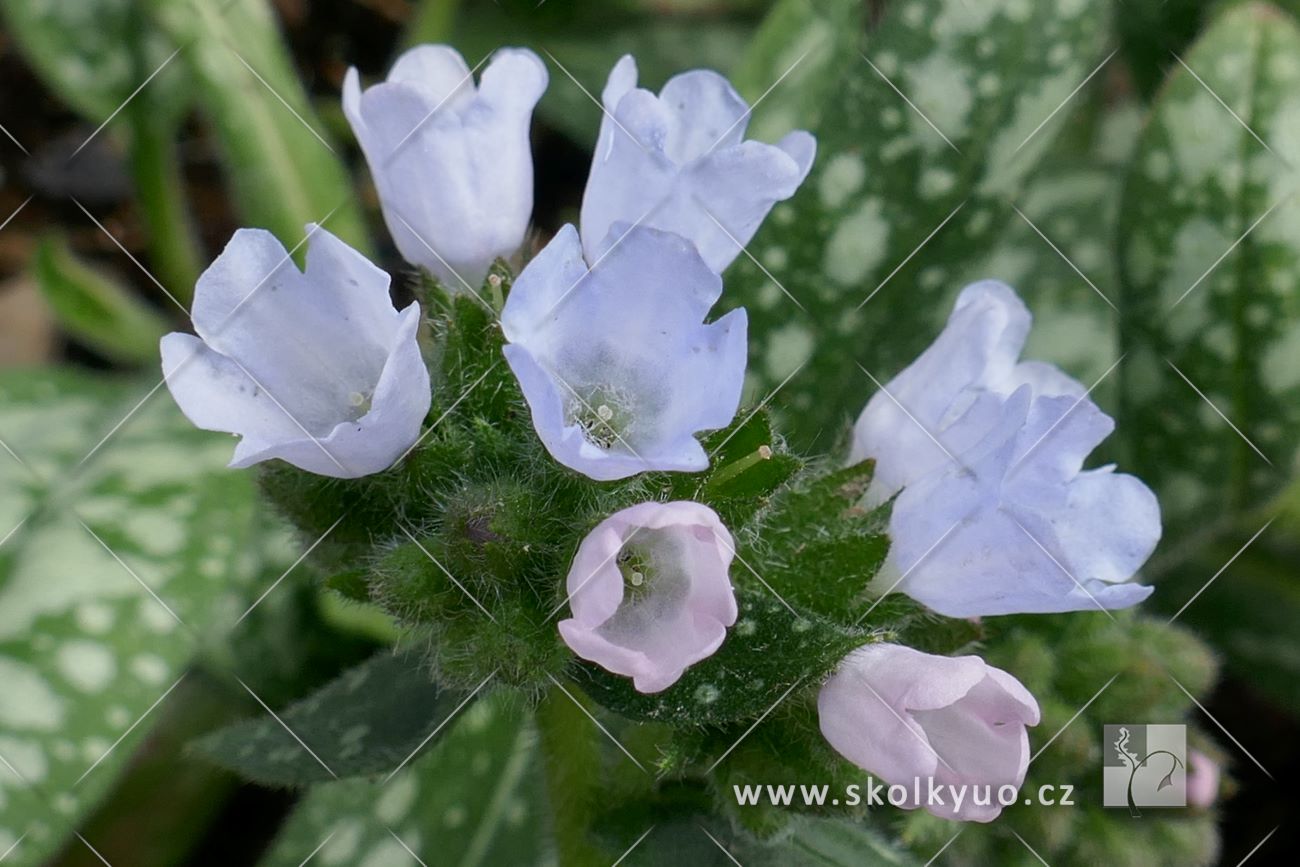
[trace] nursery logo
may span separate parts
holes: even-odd
[[[1141,815],[1139,807],[1186,807],[1186,726],[1173,724],[1147,725],[1104,725],[1103,750],[1103,804],[1107,807],[1127,807],[1134,818]]]

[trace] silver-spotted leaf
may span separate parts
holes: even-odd
[[[1250,4],[1229,9],[1188,52],[1160,92],[1137,152],[1124,196],[1119,233],[1124,299],[1121,429],[1127,448],[1127,467],[1141,474],[1159,493],[1167,525],[1180,525],[1200,514],[1226,515],[1258,502],[1285,482],[1300,443],[1300,202],[1295,196],[1300,145],[1300,26],[1272,7]]]
[[[0,568],[0,819],[0,853],[17,843],[5,866],[43,864],[112,785],[151,724],[158,700],[179,683],[198,648],[233,624],[247,603],[258,536],[253,488],[247,476],[224,469],[231,450],[228,438],[194,430],[166,397],[120,383],[64,373],[23,371],[0,374]]]
[[[312,695],[278,713],[279,720],[264,713],[216,732],[198,741],[197,749],[211,760],[247,778],[269,786],[303,786],[338,778],[391,773],[430,745],[437,735],[447,730],[455,714],[470,697],[437,688],[419,656],[383,650],[367,661],[349,670]]]
[[[752,388],[761,396],[785,383],[780,396],[785,422],[797,444],[832,448],[875,388],[859,364],[883,381],[907,364],[937,333],[959,288],[960,266],[979,256],[1014,213],[1010,206],[1072,105],[1071,97],[1103,59],[1105,5],[1080,2],[1042,4],[1013,0],[970,3],[959,0],[921,0],[890,5],[866,42],[842,51],[827,73],[839,75],[815,126],[819,151],[811,174],[795,198],[776,207],[750,246],[727,273],[727,299],[750,310]],[[769,84],[786,71],[778,61],[766,70]]]
[[[314,787],[293,813],[260,867],[298,867],[308,858],[313,864],[382,867],[421,862],[448,867],[486,867],[490,865],[539,865],[547,863],[539,774],[535,751],[536,736],[521,705],[496,695],[471,706],[434,748],[389,780],[347,780]]]

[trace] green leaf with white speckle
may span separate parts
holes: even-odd
[[[385,650],[339,677],[313,695],[279,713],[279,720],[263,714],[213,733],[198,742],[197,749],[209,759],[252,780],[271,786],[297,786],[354,776],[391,773],[430,744],[466,697],[435,687],[420,657]]]
[[[257,530],[253,487],[246,475],[226,470],[230,439],[193,429],[164,394],[140,402],[144,391],[114,380],[92,379],[66,373],[25,371],[0,373],[0,439],[13,454],[0,449],[0,684],[0,787],[0,853],[21,838],[5,865],[40,865],[59,848],[69,828],[96,806],[149,728],[155,702],[179,681],[199,645],[235,622],[249,594]]]
[[[433,749],[387,782],[352,780],[316,786],[298,806],[260,867],[297,867],[315,853],[310,863],[324,867],[395,867],[414,863],[411,852],[428,864],[443,867],[478,867],[507,864],[528,867],[546,864],[540,785],[535,755],[536,736],[521,705],[502,694],[473,704]]]
[[[815,128],[819,153],[810,176],[793,200],[777,205],[748,249],[764,268],[742,255],[727,273],[727,299],[750,310],[752,387],[762,396],[790,378],[780,394],[784,425],[798,444],[830,448],[876,388],[859,364],[883,381],[912,360],[940,329],[959,286],[957,267],[982,254],[991,238],[1015,215],[1010,207],[1070,107],[1069,97],[1103,58],[1105,4],[1073,2],[921,0],[888,6],[883,20],[861,47],[849,47],[830,68],[839,73]],[[785,69],[770,66],[765,79],[774,83]]]
[[[1124,308],[1120,431],[1125,437],[1127,468],[1139,473],[1159,494],[1167,524],[1180,524],[1204,515],[1228,516],[1255,505],[1285,482],[1300,445],[1300,297],[1295,276],[1300,269],[1300,210],[1294,170],[1300,151],[1300,26],[1272,7],[1250,4],[1229,9],[1189,51],[1160,92],[1141,142],[1123,199],[1120,229]]]
[[[820,126],[823,111],[828,107],[830,92],[838,82],[837,65],[856,53],[865,24],[863,3],[859,0],[782,0],[774,5],[747,48],[732,78],[734,86],[754,106],[746,137],[774,142],[793,128],[814,128]],[[772,87],[778,77],[781,85]]]

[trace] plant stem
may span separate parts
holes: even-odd
[[[184,187],[178,157],[175,130],[169,119],[155,117],[143,100],[138,100],[142,105],[130,113],[131,141],[131,165],[140,209],[148,233],[151,259],[160,280],[181,304],[188,304],[192,298],[194,285],[201,270],[202,256],[184,196]]]
[[[547,692],[536,711],[536,723],[539,731],[545,781],[552,813],[553,828],[559,862],[567,867],[607,867],[609,858],[593,844],[587,834],[596,806],[599,756],[594,726],[576,702],[581,697],[572,690],[557,684]]]

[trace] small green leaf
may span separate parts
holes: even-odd
[[[772,432],[770,414],[765,407],[752,411],[742,411],[731,425],[704,438],[703,446],[712,459],[708,470],[700,474],[674,474],[671,478],[670,499],[693,499],[711,506],[730,529],[737,530],[768,504],[774,494],[802,468],[802,461],[786,449],[783,441]]]
[[[1119,231],[1124,300],[1120,428],[1126,450],[1124,465],[1154,487],[1160,498],[1166,525],[1189,526],[1199,518],[1217,519],[1256,505],[1283,485],[1300,447],[1300,296],[1295,287],[1300,263],[1300,202],[1294,194],[1294,165],[1300,157],[1300,68],[1293,60],[1300,51],[1300,26],[1271,6],[1248,4],[1229,8],[1192,47],[1160,93],[1142,137],[1124,195]]]
[[[61,326],[77,339],[112,360],[127,364],[153,364],[157,361],[159,341],[169,329],[163,317],[117,281],[77,260],[62,238],[48,237],[39,244],[33,260],[33,269],[38,284],[54,311]]]
[[[841,629],[819,618],[798,616],[761,586],[754,589],[738,589],[739,617],[718,652],[690,667],[675,684],[658,693],[646,694],[636,691],[629,678],[614,675],[593,664],[579,662],[577,680],[592,697],[607,708],[634,719],[669,723],[679,726],[714,725],[759,717],[785,694],[799,685],[812,685],[833,668],[845,654],[869,640],[862,632]]]
[[[176,44],[186,46],[178,62],[186,63],[195,82],[198,100],[211,119],[225,157],[229,178],[245,223],[272,230],[288,249],[300,244],[307,223],[317,222],[366,254],[371,248],[348,177],[333,145],[327,142],[277,29],[274,15],[266,0],[233,0],[227,3],[150,1],[154,16]]]
[[[269,786],[299,786],[341,778],[393,772],[432,740],[431,736],[449,719],[466,697],[435,687],[418,657],[384,650],[368,661],[348,671],[310,697],[279,713],[279,720],[265,714],[206,736],[195,747],[209,759],[248,778]]]
[[[260,867],[297,867],[312,856],[323,864],[378,865],[414,863],[410,853],[430,865],[441,867],[487,867],[492,864],[525,867],[548,864],[544,839],[545,817],[535,754],[536,737],[521,706],[500,696],[478,702],[468,708],[433,749],[388,781],[348,780],[312,787],[283,828]]]
[[[866,461],[853,466],[803,480],[777,496],[739,552],[768,585],[797,608],[805,608],[833,619],[847,618],[851,624],[867,601],[866,591],[888,553],[887,519],[889,505],[869,511],[859,505],[872,477],[874,462]]]

